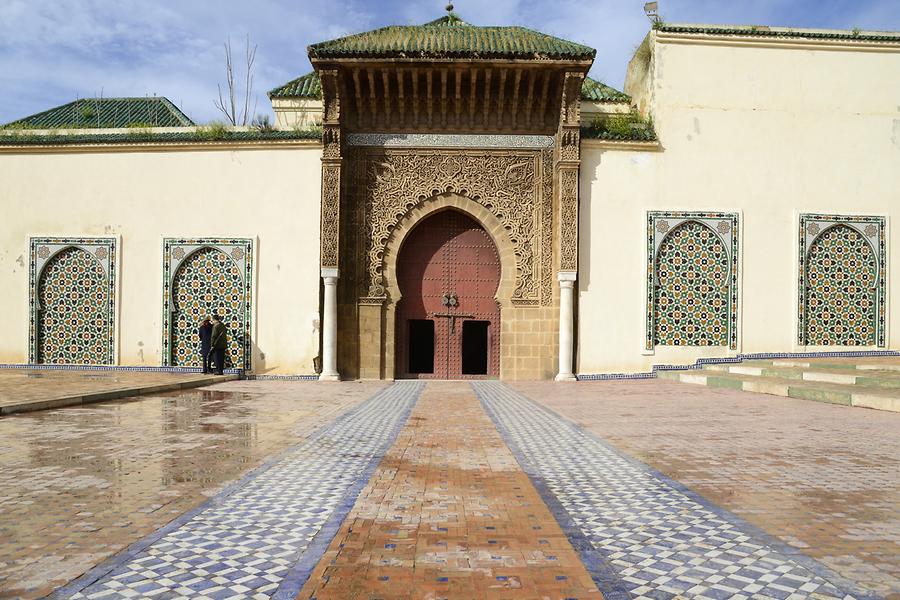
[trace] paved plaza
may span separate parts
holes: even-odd
[[[654,380],[580,383],[421,382],[327,384],[286,381],[228,381],[211,387],[0,417],[0,597],[9,598],[405,598],[900,598],[900,414]]]

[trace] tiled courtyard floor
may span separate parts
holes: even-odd
[[[57,590],[53,597],[100,598],[601,598],[835,598],[900,597],[900,415],[658,381],[562,384],[475,382],[340,383],[259,381],[223,383],[210,388],[0,418],[0,597],[35,598]]]
[[[651,380],[647,381],[581,382],[573,385],[544,382],[516,383],[512,387],[686,486],[819,561],[844,576],[884,595],[893,594],[900,599],[900,414],[743,392]]]
[[[102,560],[162,526],[215,493],[222,486],[282,450],[295,444],[385,385],[359,382],[320,387],[314,382],[229,382],[214,387],[83,406],[0,417],[0,597],[40,597],[69,581]]]
[[[299,596],[304,599],[387,598],[602,598],[569,541],[483,410],[469,385],[447,382],[430,384],[419,400],[409,422],[373,476]]]

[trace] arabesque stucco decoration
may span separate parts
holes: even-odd
[[[382,263],[385,247],[392,230],[406,213],[420,203],[437,194],[452,191],[470,198],[490,210],[504,226],[515,248],[517,275],[512,300],[514,304],[529,305],[550,304],[551,294],[549,265],[552,249],[552,194],[548,171],[551,151],[418,150],[359,149],[357,159],[362,163],[356,188],[364,191],[361,203],[364,214],[357,220],[364,240],[362,293],[369,298],[384,298],[386,294]]]

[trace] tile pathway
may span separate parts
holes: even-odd
[[[608,572],[596,573],[605,597],[646,599],[681,598],[743,599],[752,598],[844,598],[848,592],[858,599],[868,595],[816,563],[687,491],[684,487],[611,449],[602,441],[498,382],[474,384],[482,403],[531,477],[546,485],[545,500],[558,505],[558,519],[569,520],[616,572],[612,578]]]
[[[407,425],[371,479],[298,598],[334,599],[367,598],[399,599],[544,598],[601,598],[579,557],[477,401],[471,388],[465,383],[429,383]]]
[[[291,597],[306,578],[302,561],[306,550],[314,551],[313,539],[322,531],[324,538],[330,538],[327,523],[339,524],[359,490],[404,422],[423,385],[411,381],[389,386],[295,448],[216,495],[213,499],[181,517],[50,596],[64,598],[112,599],[145,597],[210,599]]]

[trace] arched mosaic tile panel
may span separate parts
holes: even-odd
[[[674,345],[727,345],[730,350],[738,350],[739,252],[739,215],[735,213],[692,211],[647,211],[647,262],[645,348],[651,352],[657,344]],[[708,272],[712,265],[685,260],[697,252],[697,247],[702,247],[708,253],[713,240],[718,240],[716,269],[726,265],[725,292],[718,286],[714,291],[703,286],[688,285],[692,296],[688,298],[685,283],[688,269],[694,269],[694,279],[700,272]],[[717,303],[711,312],[705,304],[696,302],[697,298],[708,298],[708,294],[717,294],[725,303],[725,342],[721,342],[721,317],[723,308]],[[694,249],[684,247],[684,242],[690,240],[697,232],[703,232],[706,245],[694,245]],[[680,278],[679,290],[660,288],[661,281],[666,288]],[[660,255],[664,258],[665,271],[660,270]],[[692,303],[688,307],[683,306],[688,299]],[[665,291],[661,298],[659,291]]]
[[[676,227],[663,239],[656,257],[655,315],[654,344],[682,346],[728,346],[729,278],[729,259],[725,246],[714,231],[700,221],[688,220]]]
[[[164,274],[167,284],[164,291],[164,355],[167,365],[198,367],[202,366],[198,330],[202,318],[216,312],[223,316],[228,332],[228,347],[226,355],[226,368],[250,369],[251,267],[252,244],[250,240],[194,239],[167,239],[164,243],[165,266]]]
[[[44,362],[82,364],[115,364],[115,300],[117,245],[115,238],[38,237],[30,239],[29,282],[29,363]]]
[[[806,282],[806,344],[814,345],[868,346],[876,345],[877,323],[877,299],[878,261],[875,253],[863,234],[847,225],[837,225],[829,228],[816,237],[809,250],[807,257]]]
[[[49,246],[40,246],[37,256],[47,259],[38,276],[35,332],[36,336],[36,356],[34,362],[45,364],[78,364],[91,365],[112,363],[112,333],[113,327],[112,294],[107,273],[103,266],[108,250],[101,246],[92,253],[83,248],[71,246],[63,249],[50,256]]]

